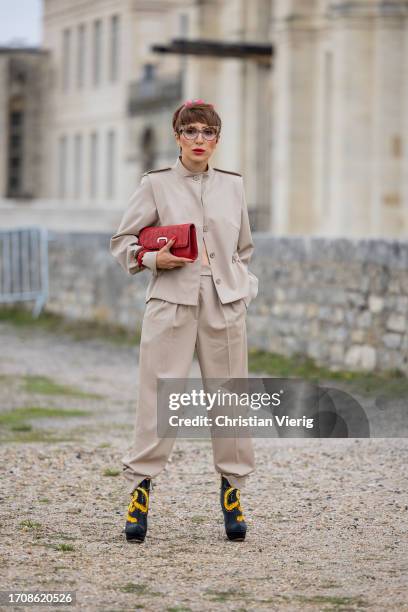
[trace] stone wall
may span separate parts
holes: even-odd
[[[300,237],[274,237],[266,233],[254,233],[255,250],[250,269],[259,277],[259,295],[249,306],[247,322],[249,346],[287,355],[302,353],[315,359],[318,364],[335,369],[382,369],[397,368],[408,374],[408,243],[384,240],[359,240]],[[50,242],[50,295],[47,310],[71,317],[119,323],[133,329],[141,325],[145,303],[145,292],[151,272],[147,270],[134,276],[126,275],[109,252],[109,234],[53,233]]]

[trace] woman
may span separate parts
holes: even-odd
[[[130,493],[132,497],[128,510],[125,532],[128,541],[143,541],[146,533],[151,480],[163,470],[173,447],[175,438],[159,437],[157,431],[157,378],[187,379],[196,348],[203,379],[223,377],[248,378],[246,311],[251,299],[257,295],[259,281],[247,268],[254,248],[241,175],[212,167],[208,163],[220,139],[221,120],[213,105],[196,100],[184,102],[173,115],[173,131],[181,153],[174,166],[145,173],[137,190],[133,195],[116,234],[111,239],[111,253],[130,275],[149,267],[152,274],[147,290],[140,346],[138,399],[133,445],[122,459],[125,477],[131,482]],[[225,438],[211,436],[215,469],[221,476],[220,497],[228,539],[244,540],[246,532],[246,525],[240,502],[240,491],[249,473],[254,471],[254,455],[251,437]],[[139,232],[146,226],[172,225],[193,222],[196,228],[199,254],[195,261],[173,255],[170,250],[174,241],[170,241],[157,252],[146,252],[137,262],[137,256],[142,247],[138,243]]]

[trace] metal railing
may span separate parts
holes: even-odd
[[[40,227],[23,227],[14,229],[0,230],[0,303],[14,303],[24,301],[35,301],[32,313],[34,317],[38,317],[48,298],[48,230]]]

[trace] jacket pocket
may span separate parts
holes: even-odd
[[[259,282],[257,276],[252,273],[252,272],[248,270],[249,282],[249,303],[253,299],[257,297],[258,293],[259,286]]]

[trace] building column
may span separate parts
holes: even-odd
[[[408,10],[400,2],[388,7],[378,7],[375,22],[374,79],[374,93],[372,101],[373,115],[373,126],[371,178],[373,187],[372,200],[372,215],[370,227],[370,233],[375,236],[406,236],[408,228],[408,153],[407,149],[408,133]],[[404,164],[405,166],[405,188],[404,185]]]
[[[275,55],[273,71],[274,86],[273,91],[273,114],[272,137],[273,148],[272,163],[272,210],[271,230],[278,234],[289,234],[310,233],[316,227],[315,168],[317,157],[315,148],[317,93],[317,52],[319,44],[319,32],[317,27],[316,14],[319,4],[318,0],[278,0],[274,5],[273,23],[271,34]]]
[[[325,233],[358,237],[391,235],[396,236],[404,232],[403,186],[403,166],[404,94],[406,95],[407,66],[406,51],[404,60],[404,28],[406,33],[407,12],[403,2],[394,2],[387,6],[376,0],[372,0],[363,4],[359,2],[334,3],[329,7],[328,20],[333,54],[332,127],[332,145],[329,156],[330,182],[328,207],[330,214],[325,228]]]

